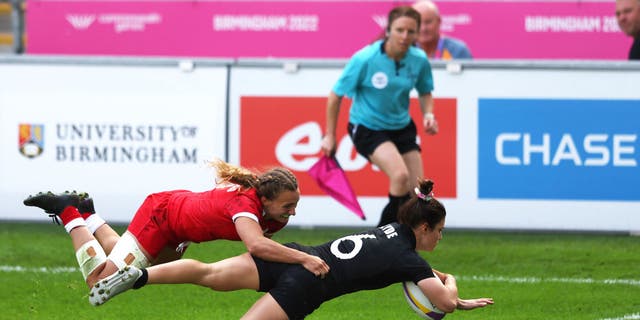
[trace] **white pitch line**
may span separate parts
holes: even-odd
[[[588,284],[622,285],[640,286],[640,280],[630,279],[600,279],[600,280],[588,278],[561,278],[553,277],[549,278],[529,277],[515,277],[493,276],[489,275],[487,276],[457,276],[456,278],[460,280],[467,281],[499,282],[516,283],[529,283],[533,284],[538,283],[565,283]]]
[[[77,272],[80,270],[75,267],[32,267],[14,266],[0,265],[0,272],[9,272],[32,273],[68,273]]]
[[[531,284],[540,283],[564,283],[587,284],[622,285],[640,286],[640,280],[630,279],[603,279],[599,280],[588,278],[558,278],[554,277],[550,278],[528,277],[510,277],[486,275],[482,276],[473,275],[471,276],[456,276],[457,280],[469,281],[492,282],[521,283],[527,283]],[[16,266],[0,265],[0,272],[43,273],[71,273],[80,271],[77,267],[32,267]],[[637,318],[621,318],[624,319],[636,319],[640,320],[640,315],[634,313],[632,316]]]
[[[635,313],[633,314],[625,315],[621,317],[615,318],[609,318],[599,319],[602,320],[635,320],[640,319],[640,313]]]

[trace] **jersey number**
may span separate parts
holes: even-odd
[[[332,254],[334,254],[337,258],[345,260],[350,259],[354,257],[359,253],[362,248],[363,244],[363,239],[373,239],[377,238],[373,235],[363,234],[365,235],[352,235],[341,238],[334,241],[331,245],[330,249]],[[354,245],[353,249],[349,252],[340,252],[339,246],[342,241],[351,241]]]

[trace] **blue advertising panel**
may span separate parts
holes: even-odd
[[[575,100],[553,99],[479,99],[478,184],[478,198],[507,199],[607,200],[640,200],[640,144],[638,137],[640,130],[640,100]]]

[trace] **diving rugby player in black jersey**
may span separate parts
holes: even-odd
[[[325,301],[352,292],[382,288],[392,284],[407,281],[414,281],[434,305],[442,311],[449,313],[457,309],[469,310],[493,304],[492,298],[459,299],[456,280],[452,275],[435,271],[416,251],[433,251],[441,238],[444,227],[446,211],[443,205],[432,196],[433,182],[429,180],[422,180],[410,200],[401,207],[398,213],[398,223],[393,223],[371,230],[342,237],[318,246],[304,246],[293,242],[285,245],[321,257],[329,266],[331,271],[325,276],[311,273],[299,264],[288,264],[266,261],[247,253],[210,264],[203,263],[195,260],[184,259],[143,269],[128,267],[117,277],[104,284],[103,291],[93,290],[91,294],[98,294],[105,302],[122,291],[132,288],[139,288],[146,284],[167,284],[192,283],[220,291],[251,289],[267,293],[249,309],[242,319],[302,319],[319,307]]]

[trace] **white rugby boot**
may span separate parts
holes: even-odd
[[[89,295],[89,301],[92,305],[97,306],[101,305],[108,301],[111,298],[127,290],[131,289],[138,278],[143,274],[141,270],[133,266],[126,266],[126,267],[99,281],[91,288]]]

